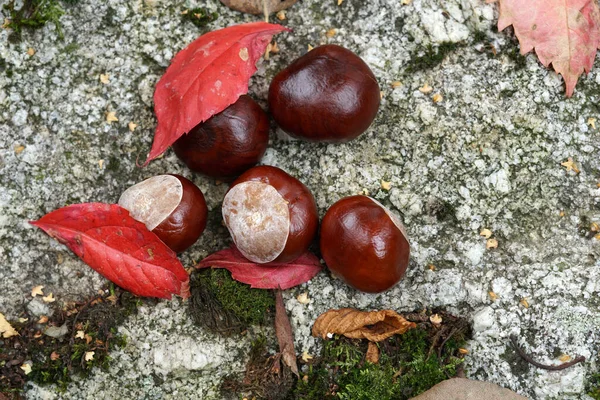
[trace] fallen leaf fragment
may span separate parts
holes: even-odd
[[[4,315],[0,312],[0,333],[2,333],[2,338],[7,338],[18,335],[18,333],[6,319]]]
[[[47,323],[49,319],[48,320],[48,316],[42,315],[38,321],[36,322],[39,324],[43,324]]]
[[[331,38],[335,36],[337,32],[337,30],[335,28],[331,28],[333,29],[329,29],[326,33],[326,36],[329,38]]]
[[[31,373],[32,371],[31,365],[28,363],[25,363],[19,367],[24,371],[25,375],[27,375]]]
[[[128,125],[128,127],[131,132],[135,131],[135,129],[136,129],[138,125],[133,122],[129,122]]]
[[[529,308],[529,304],[526,298],[524,298],[520,300],[520,303],[523,307],[528,308]]]
[[[21,153],[25,148],[25,146],[21,145],[16,145],[14,148],[15,155],[16,153],[17,155]]]
[[[306,363],[315,357],[311,356],[313,355],[307,354],[309,353],[305,350],[302,355],[301,358],[303,361],[304,362]]]
[[[116,113],[113,111],[106,113],[106,121],[109,123],[115,122],[119,121],[117,117],[116,118]]]
[[[378,364],[379,360],[380,353],[379,348],[376,343],[370,342],[369,341],[366,356],[366,361],[371,363],[374,364]]]
[[[308,44],[307,49],[308,53],[309,52],[312,50],[313,50],[314,47],[310,44]]]
[[[27,53],[29,56],[33,56],[35,54],[35,50],[31,47],[29,47],[27,51]]]
[[[84,357],[85,361],[92,361],[94,358],[95,352],[93,351],[88,351],[90,352],[86,352]]]
[[[524,2],[520,0],[499,0],[499,9],[498,30],[502,31],[511,24],[522,48],[520,51],[522,55],[534,50],[542,64],[547,67],[551,64],[556,72],[562,75],[566,86],[566,96],[571,97],[580,74],[591,71],[600,39],[600,12],[596,0],[528,0]]]
[[[482,229],[480,233],[480,236],[482,236],[487,239],[489,239],[492,235],[492,231],[486,228],[487,229]]]
[[[262,22],[235,25],[204,34],[175,55],[170,65],[157,84],[154,94],[154,110],[158,121],[151,150],[144,165],[161,155],[179,138],[200,123],[205,121],[237,101],[240,96],[247,93],[249,80],[257,70],[256,63],[262,56],[273,35],[289,29],[279,25]]]
[[[421,93],[426,94],[428,94],[432,92],[433,90],[433,88],[427,83],[426,82],[423,86],[418,89]]]
[[[75,336],[75,338],[82,339],[86,338],[85,337],[85,332],[82,330],[78,330]]]
[[[266,289],[280,289],[284,290],[298,285],[307,282],[320,272],[322,268],[319,260],[314,254],[307,252],[294,261],[289,263],[281,264],[256,264],[246,259],[234,245],[228,249],[217,252],[207,257],[195,266],[199,269],[211,267],[214,268],[224,268],[231,272],[232,278],[240,282],[248,284],[253,288]]]
[[[460,348],[459,347],[458,352],[461,354],[465,355],[469,353],[469,350],[464,348]]]
[[[432,264],[430,264],[429,263],[428,268],[430,271],[434,271],[436,270],[436,266]]]
[[[497,294],[495,292],[491,291],[489,291],[488,294],[491,300],[491,301],[495,301],[499,298]]]
[[[343,2],[345,0],[337,0],[337,5],[340,6]]]
[[[412,0],[401,0],[401,4],[404,5],[410,5],[412,2]]]
[[[281,290],[275,290],[275,296],[276,300],[275,329],[278,342],[283,361],[292,371],[298,377],[299,373],[296,360],[296,352],[295,354],[293,335],[291,325],[284,304]]]
[[[381,183],[381,188],[388,191],[390,190],[392,185],[391,186],[391,181],[386,181],[382,180]]]
[[[596,118],[594,118],[590,117],[589,119],[588,117],[587,124],[593,128],[591,129],[596,129],[595,122],[596,124]]]
[[[570,156],[567,160],[567,161],[561,163],[561,166],[565,167],[567,172],[573,171],[577,174],[581,173],[576,164]]]
[[[437,93],[433,95],[432,99],[434,103],[437,103],[443,101],[443,96],[439,93]]]
[[[308,304],[310,301],[308,297],[308,293],[307,292],[303,292],[296,297],[297,301],[302,304]]]
[[[318,337],[325,339],[330,334],[339,334],[350,338],[361,339],[367,339],[373,342],[378,342],[396,334],[402,334],[411,329],[416,327],[416,324],[408,321],[393,310],[370,311],[370,312],[361,311],[351,308],[345,308],[336,310],[330,310],[320,315],[315,322],[312,329],[312,335]]]
[[[489,249],[497,248],[498,246],[498,240],[493,238],[491,238],[487,240],[486,244],[486,248]]]
[[[394,89],[398,88],[402,86],[402,83],[399,81],[394,81],[393,83],[392,81],[391,87]]]
[[[42,300],[47,303],[51,303],[56,301],[56,300],[53,295],[53,293],[50,293],[46,296],[42,297]]]
[[[560,361],[563,362],[567,362],[571,360],[572,359],[569,355],[565,354],[562,354],[559,358]]]
[[[43,285],[39,285],[32,288],[31,295],[33,297],[37,297],[35,296],[39,295],[43,296],[43,290],[41,290],[45,287]]]
[[[100,82],[103,84],[108,84],[110,83],[110,79],[108,74],[100,74]]]
[[[51,353],[50,358],[53,361],[55,361],[59,359],[60,357],[60,355],[56,352],[55,351]]]
[[[299,0],[221,0],[221,2],[231,9],[242,12],[257,15],[261,15],[265,14],[268,15],[275,12],[279,12],[288,8],[294,4]]]
[[[90,335],[86,334],[85,334],[84,338],[87,344],[90,344],[92,340],[92,337]]]
[[[442,322],[442,317],[438,314],[434,314],[430,316],[430,322],[434,325],[440,325]]]

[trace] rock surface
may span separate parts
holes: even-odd
[[[600,133],[591,119],[600,117],[600,64],[578,84],[574,97],[566,100],[561,78],[539,64],[534,56],[519,57],[517,41],[508,33],[495,31],[496,7],[477,0],[415,0],[404,6],[398,0],[343,1],[302,0],[287,11],[285,24],[294,30],[276,38],[281,52],[260,63],[249,92],[265,107],[270,79],[311,45],[337,43],[357,52],[371,67],[379,81],[383,98],[378,118],[368,132],[356,140],[339,146],[291,141],[273,126],[270,146],[262,162],[280,167],[299,178],[314,192],[321,214],[341,197],[366,191],[403,218],[412,246],[412,260],[406,278],[394,289],[377,296],[358,293],[323,272],[309,283],[285,294],[295,333],[297,352],[317,353],[320,342],[309,335],[314,318],[330,308],[353,307],[368,309],[391,308],[401,312],[438,306],[473,319],[475,328],[466,363],[469,378],[493,382],[531,398],[583,398],[588,377],[594,373],[599,348],[600,316],[598,309],[600,240],[594,238],[593,222],[600,222]],[[204,6],[220,16],[203,29],[181,20],[182,4],[165,0],[81,0],[61,17],[65,40],[59,40],[52,23],[34,33],[26,32],[21,42],[8,42],[8,30],[0,30],[0,287],[0,310],[10,319],[31,300],[30,289],[40,284],[60,302],[95,293],[105,281],[65,248],[26,223],[66,204],[91,201],[116,202],[122,190],[148,177],[164,173],[179,173],[193,180],[206,195],[210,223],[200,241],[180,257],[186,266],[227,245],[229,238],[220,223],[220,204],[227,187],[189,172],[171,151],[142,170],[135,166],[149,151],[156,122],[152,112],[152,89],[175,53],[204,32],[255,18],[232,11],[218,2],[186,1],[188,7]],[[243,338],[217,338],[192,325],[183,303],[177,300],[141,310],[120,329],[129,339],[127,346],[113,353],[114,362],[108,371],[95,371],[89,379],[73,383],[62,395],[49,388],[28,387],[28,398],[219,398],[217,388],[222,375],[241,370],[253,331]],[[526,350],[543,363],[556,363],[559,355],[584,355],[590,361],[559,372],[542,371],[522,362],[509,344],[509,334],[520,335]],[[489,228],[498,248],[487,246],[481,231]],[[295,295],[308,291],[309,304],[297,302]],[[571,157],[579,172],[560,166]],[[107,122],[108,112],[114,112],[119,121]],[[389,191],[382,188],[381,181],[392,182]],[[108,75],[108,84],[100,82],[100,74]],[[138,125],[132,133],[127,126],[131,121]],[[428,84],[433,91],[418,90]]]
[[[479,400],[483,399],[490,400],[526,400],[527,398],[516,394],[506,389],[487,382],[476,381],[463,378],[454,378],[441,382],[426,392],[414,398],[413,400]]]

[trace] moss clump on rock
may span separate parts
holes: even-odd
[[[15,0],[12,0],[3,6],[3,14],[9,21],[6,27],[13,31],[12,38],[20,39],[23,29],[28,28],[37,29],[42,27],[49,22],[53,23],[60,38],[64,37],[63,36],[59,19],[64,14],[64,10],[58,0],[24,0],[20,8],[15,7]],[[71,5],[76,3],[80,0],[62,0],[62,2]]]
[[[233,280],[229,272],[223,269],[205,269],[193,273],[190,277],[191,299],[189,303],[189,310],[192,317],[197,324],[215,332],[227,335],[241,332],[250,326],[266,324],[273,319],[274,303],[274,298],[271,290],[253,289],[248,285]]]

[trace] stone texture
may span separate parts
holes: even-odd
[[[406,278],[393,290],[376,296],[355,292],[324,272],[309,283],[285,293],[299,352],[317,353],[320,342],[310,336],[310,326],[319,314],[331,308],[394,309],[400,312],[439,306],[473,319],[476,327],[465,364],[470,378],[490,381],[532,398],[581,398],[595,365],[592,361],[560,372],[542,371],[519,361],[507,338],[511,334],[523,335],[527,351],[546,364],[562,353],[595,359],[600,346],[598,303],[600,242],[586,236],[584,227],[600,220],[600,158],[600,133],[587,120],[599,117],[600,64],[579,82],[574,97],[566,100],[561,78],[539,64],[534,56],[520,57],[514,37],[495,31],[496,7],[477,0],[414,0],[407,6],[395,0],[343,1],[302,0],[287,11],[285,24],[294,30],[276,38],[281,52],[260,64],[249,91],[264,108],[271,77],[312,45],[338,43],[358,53],[372,68],[384,93],[381,108],[372,129],[355,141],[341,145],[313,144],[290,140],[273,126],[270,146],[262,162],[280,167],[302,180],[315,194],[321,215],[339,198],[365,190],[402,217],[412,243],[412,260]],[[165,0],[82,0],[61,18],[65,39],[59,40],[52,24],[37,32],[25,34],[22,42],[8,43],[8,30],[0,30],[0,207],[0,310],[10,319],[30,301],[30,288],[41,284],[59,300],[50,306],[94,293],[106,282],[65,248],[26,223],[66,204],[91,201],[116,202],[123,189],[155,174],[178,173],[192,179],[206,195],[209,211],[209,226],[199,242],[180,257],[186,267],[230,242],[220,219],[220,204],[227,187],[190,173],[171,151],[142,170],[134,165],[149,151],[156,122],[152,112],[152,89],[175,53],[205,31],[244,21],[254,21],[255,17],[235,13],[217,2],[186,1],[187,7],[204,6],[220,15],[203,30],[181,20],[182,4]],[[130,338],[126,348],[114,352],[111,370],[94,372],[88,380],[75,382],[61,395],[48,388],[29,387],[28,398],[219,398],[217,388],[222,375],[241,370],[253,332],[242,338],[217,338],[190,324],[183,302],[162,302],[130,319],[120,330]],[[430,47],[447,50],[439,65],[424,66]],[[499,248],[489,250],[479,233],[484,227],[491,230]],[[581,172],[568,172],[560,164],[572,156]],[[308,304],[300,304],[294,297],[305,290],[310,295]],[[108,124],[105,113],[114,111],[119,121]],[[429,94],[417,90],[426,83],[434,89]],[[180,351],[183,342],[192,347],[191,355]],[[381,179],[392,183],[390,191],[381,189]],[[99,74],[109,74],[109,84],[100,83]],[[133,133],[127,128],[130,121],[139,125]],[[338,31],[331,39],[325,33],[334,27]],[[444,97],[439,103],[432,100],[437,92]],[[395,80],[403,84],[394,90],[391,85]]]
[[[526,400],[527,398],[488,382],[477,381],[461,378],[455,378],[441,382],[426,392],[414,398],[414,400],[479,400],[483,399],[490,400]]]

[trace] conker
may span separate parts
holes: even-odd
[[[212,177],[227,181],[233,179],[259,162],[267,148],[269,137],[269,121],[267,115],[257,103],[248,96],[243,95],[233,104],[220,113],[213,116],[206,121],[197,125],[188,133],[179,138],[173,145],[176,155],[193,171]]]
[[[292,136],[312,141],[341,142],[352,140],[367,130],[375,118],[380,102],[380,90],[374,74],[363,60],[351,51],[336,45],[325,45],[315,48],[299,58],[274,77],[269,89],[269,108],[274,119],[281,128]]]
[[[320,247],[323,259],[330,270],[349,285],[364,292],[377,293],[389,289],[399,282],[406,270],[409,262],[410,247],[404,227],[398,218],[376,200],[366,196],[350,196],[340,200],[330,207],[322,220],[320,236]]]
[[[153,232],[169,247],[176,252],[182,252],[196,242],[204,230],[207,222],[207,208],[203,194],[199,188],[189,180],[179,175],[158,175],[145,180],[132,186],[123,192],[119,199],[118,204],[129,211],[133,218],[145,224],[148,229]]]
[[[283,263],[293,261],[307,250],[316,233],[318,225],[318,213],[314,197],[305,185],[279,168],[270,166],[258,166],[247,171],[234,181],[224,199],[222,207],[223,218],[235,244],[241,253],[249,260],[261,264],[270,262]]]

